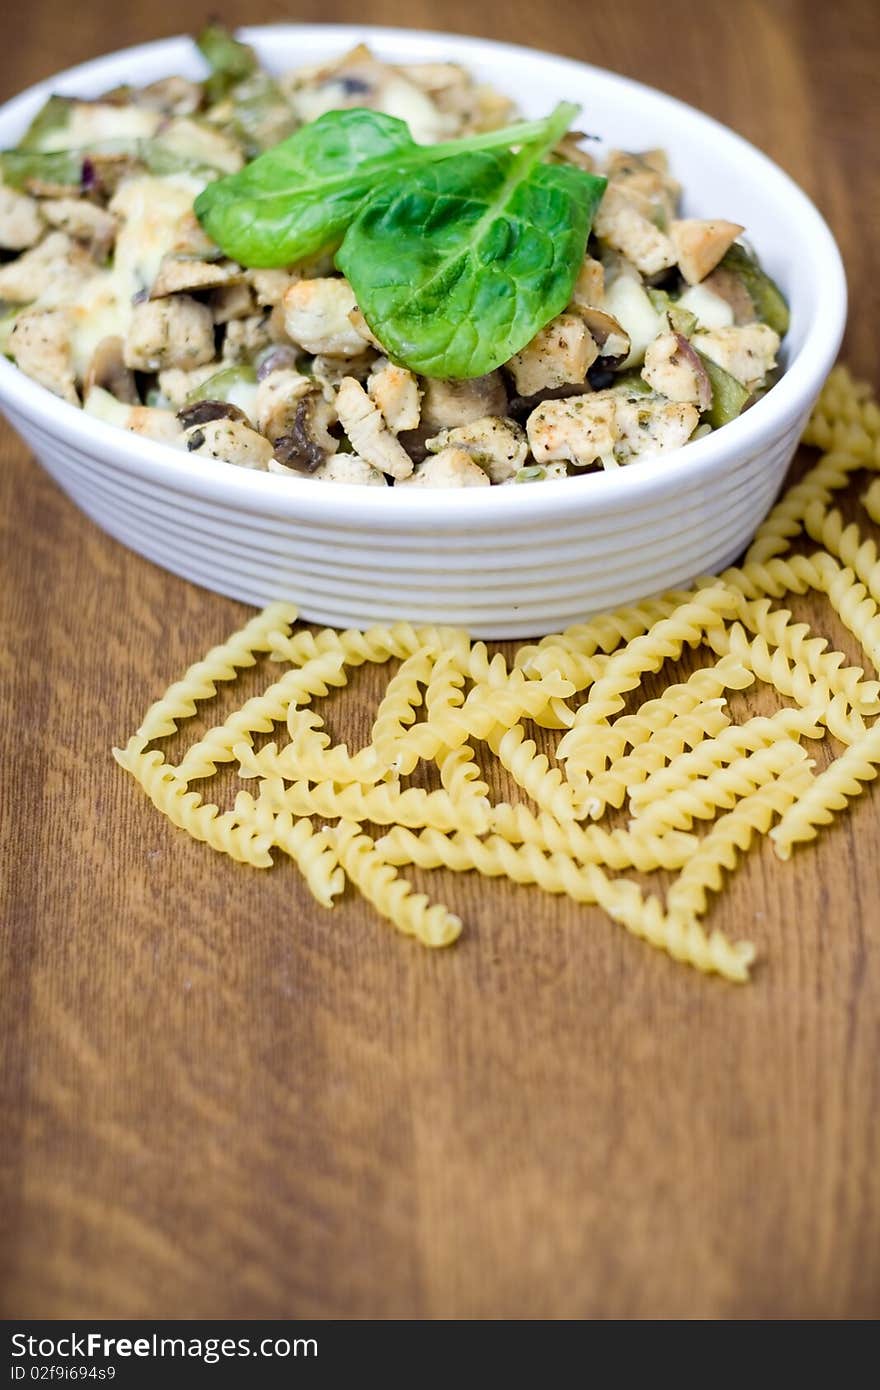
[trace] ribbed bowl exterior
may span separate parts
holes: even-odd
[[[680,584],[734,561],[766,513],[781,485],[814,398],[837,351],[845,313],[845,287],[836,248],[821,218],[785,175],[738,138],[669,98],[579,64],[506,46],[445,36],[307,26],[278,26],[248,34],[276,67],[335,53],[362,37],[393,59],[455,57],[510,91],[537,90],[526,111],[545,110],[551,97],[604,94],[603,128],[622,145],[668,143],[675,168],[702,207],[749,222],[740,194],[751,185],[740,169],[735,192],[720,198],[718,171],[706,194],[699,187],[700,151],[708,127],[719,142],[722,186],[725,162],[752,164],[752,206],[770,204],[770,215],[752,217],[756,244],[789,293],[793,314],[788,370],[779,386],[739,421],[676,454],[633,465],[615,474],[511,488],[398,493],[284,479],[196,460],[85,418],[0,361],[0,401],[11,422],[58,484],[88,516],[117,539],[154,562],[204,587],[259,606],[278,597],[294,601],[308,619],[335,626],[361,626],[398,619],[463,626],[476,636],[503,638],[545,634],[595,613]],[[166,72],[195,70],[186,40],[173,40],[116,55],[62,76],[61,89],[91,94],[126,78],[144,81]],[[49,83],[0,110],[0,144],[12,143],[23,123],[55,83]],[[799,229],[803,268],[779,259],[790,230],[779,224],[780,208]],[[823,300],[811,275],[820,257],[827,273]]]

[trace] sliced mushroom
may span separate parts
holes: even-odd
[[[631,341],[629,335],[617,319],[607,310],[590,305],[578,309],[598,349],[598,359],[607,367],[612,368],[621,364],[629,354],[631,349]]]
[[[84,377],[84,394],[88,395],[93,386],[101,388],[122,402],[134,405],[139,404],[139,397],[133,372],[125,364],[123,352],[124,348],[123,339],[118,336],[109,336],[102,339],[95,349]]]
[[[467,424],[486,416],[505,416],[508,412],[507,392],[500,372],[496,371],[484,376],[465,380],[445,380],[423,377],[422,425],[431,431]]]
[[[289,432],[274,441],[274,457],[287,467],[303,473],[314,473],[337,449],[338,443],[328,431],[335,418],[332,408],[319,392],[312,391],[298,402],[293,424]]]
[[[182,255],[166,254],[162,259],[159,270],[150,292],[151,299],[160,299],[173,294],[213,289],[239,284],[243,278],[243,270],[233,261],[205,261]]]
[[[249,423],[246,415],[240,408],[227,401],[207,399],[195,401],[182,407],[177,413],[177,417],[184,429],[222,419],[234,420]]]
[[[726,302],[732,310],[734,323],[740,325],[756,322],[758,318],[754,302],[742,277],[734,270],[719,265],[705,277],[701,283],[701,288],[714,294]]]
[[[296,370],[301,354],[292,346],[278,343],[270,345],[259,353],[256,360],[256,372],[258,383],[275,372],[285,370]]]

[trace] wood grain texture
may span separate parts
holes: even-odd
[[[244,609],[164,574],[99,533],[43,475],[6,426],[0,434],[2,510],[2,812],[3,1098],[2,1308],[6,1316],[83,1317],[864,1317],[880,1312],[880,1157],[878,1143],[880,791],[785,867],[764,847],[737,876],[711,919],[735,935],[754,934],[766,959],[750,988],[729,987],[675,966],[592,912],[504,884],[440,880],[469,927],[456,950],[432,955],[397,937],[354,897],[328,915],[314,905],[290,865],[262,874],[227,863],[167,826],[109,760],[109,746],[132,730],[149,701],[198,654],[241,623]],[[880,202],[876,114],[880,13],[870,0],[821,7],[807,0],[635,3],[594,8],[569,0],[544,8],[508,0],[360,4],[301,0],[297,17],[410,24],[516,39],[616,68],[699,105],[761,145],[804,185],[825,212],[845,251],[853,303],[845,360],[875,383],[880,279],[875,238]],[[132,6],[85,0],[74,23],[61,0],[31,0],[0,53],[0,94],[104,50],[198,25],[204,6],[191,0]],[[365,674],[333,721],[356,739],[375,702],[379,680]],[[229,22],[290,18],[278,0],[224,5]]]

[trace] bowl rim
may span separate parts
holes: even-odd
[[[714,433],[668,454],[658,469],[656,457],[637,460],[617,470],[505,488],[398,490],[335,482],[330,491],[307,478],[285,476],[179,453],[164,443],[137,436],[91,416],[59,398],[0,355],[0,398],[49,435],[70,441],[150,481],[197,498],[218,499],[249,512],[311,519],[391,531],[408,522],[446,529],[479,528],[491,520],[526,524],[573,509],[598,514],[623,510],[680,487],[704,485],[736,459],[752,457],[806,415],[835,360],[846,323],[847,291],[841,253],[823,216],[796,182],[768,156],[721,122],[676,97],[624,75],[573,58],[524,45],[439,31],[375,25],[282,23],[239,27],[235,32],[258,49],[294,32],[311,40],[325,36],[341,45],[357,41],[426,47],[428,58],[436,48],[464,61],[491,54],[512,59],[550,59],[583,85],[593,76],[610,80],[623,91],[657,100],[749,160],[757,176],[774,180],[790,203],[811,258],[823,268],[817,279],[816,302],[801,348],[778,382],[746,412]],[[115,50],[53,74],[0,104],[0,122],[63,84],[69,88],[88,81],[101,66],[169,52],[169,61],[192,36],[177,35]],[[399,494],[389,506],[388,491]]]

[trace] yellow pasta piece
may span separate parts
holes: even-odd
[[[221,813],[216,805],[204,803],[198,793],[188,790],[186,784],[166,762],[160,750],[140,751],[113,749],[117,762],[134,776],[155,806],[177,826],[187,831],[191,836],[238,861],[259,868],[271,868],[272,860],[270,853],[271,833],[240,820],[234,811]]]
[[[835,813],[863,791],[865,784],[877,778],[880,761],[880,720],[858,742],[853,744],[813,780],[812,784],[794,803],[770,833],[777,855],[782,859],[789,859],[793,845],[816,837],[819,826],[830,823]]]
[[[525,807],[501,803],[493,808],[491,827],[496,836],[513,847],[526,844],[549,853],[560,853],[580,862],[600,864],[616,870],[632,868],[645,873],[660,869],[679,869],[694,853],[699,843],[695,836],[674,832],[660,836],[618,829],[612,831],[594,826],[584,828],[575,824],[561,825],[545,812],[536,815]],[[391,829],[376,844],[388,860],[396,865],[414,863],[424,869],[440,867],[477,867],[466,861],[466,850],[478,838],[460,830],[451,834],[431,829],[416,831],[399,825]]]
[[[723,884],[723,871],[735,869],[738,854],[747,852],[756,834],[766,834],[774,819],[792,805],[810,783],[815,782],[807,765],[795,755],[796,745],[790,745],[792,763],[772,773],[739,801],[734,809],[721,816],[705,837],[670,889],[666,907],[671,914],[694,918],[706,912],[708,892],[719,892]]]
[[[210,650],[204,658],[190,667],[181,680],[171,685],[160,700],[153,703],[128,746],[142,751],[148,743],[175,733],[180,722],[196,715],[198,702],[215,697],[218,683],[234,680],[241,669],[256,665],[256,654],[269,651],[278,633],[288,632],[297,618],[297,609],[291,604],[275,603],[263,610],[224,643]]]
[[[416,718],[415,710],[423,701],[422,688],[430,678],[435,656],[434,650],[426,645],[405,660],[397,673],[389,682],[379,706],[372,730],[371,740],[380,761],[385,767],[399,773],[403,762],[397,755],[398,746],[406,729],[413,724]],[[415,766],[415,759],[408,771]]]
[[[316,900],[326,908],[333,908],[333,898],[344,890],[345,876],[332,845],[332,837],[327,830],[316,831],[308,818],[295,819],[289,812],[274,810],[270,798],[262,795],[256,799],[246,789],[238,794],[234,808],[236,816],[242,824],[252,826],[258,833],[270,836],[272,845],[281,848],[293,859]]]
[[[872,482],[862,499],[863,504],[872,520],[880,525],[880,478]]]
[[[680,960],[705,972],[716,972],[736,981],[746,980],[754,949],[747,943],[732,945],[718,932],[708,939],[698,924],[683,924],[668,917],[656,899],[646,900],[636,883],[609,879],[598,865],[579,862],[564,854],[545,855],[532,844],[513,846],[496,834],[485,840],[458,836],[437,838],[434,848],[443,855],[444,866],[461,871],[476,869],[486,877],[504,876],[519,884],[535,884],[551,894],[565,894],[578,903],[600,905],[626,929]]]
[[[370,837],[362,832],[360,824],[342,823],[332,833],[333,842],[341,864],[351,881],[375,908],[401,932],[415,938],[425,945],[433,947],[450,945],[461,933],[462,921],[441,904],[431,905],[426,895],[415,893],[407,882],[398,876],[394,867],[384,860]]]
[[[522,723],[508,728],[498,724],[488,732],[486,741],[493,753],[519,786],[529,794],[541,810],[548,812],[561,822],[574,820],[578,810],[576,795],[573,788],[565,781],[561,769],[551,767],[545,754],[538,754],[535,742],[527,738]]]
[[[592,687],[586,701],[578,710],[574,727],[561,739],[556,756],[565,763],[566,775],[579,791],[588,792],[587,775],[605,766],[601,732],[611,716],[623,708],[625,693],[637,687],[644,673],[659,670],[669,659],[678,659],[686,645],[699,645],[713,629],[722,624],[724,616],[736,607],[737,595],[722,584],[697,591],[669,617],[660,620],[647,634],[635,638],[610,658],[602,676]]]
[[[707,737],[715,737],[731,723],[721,697],[702,702],[691,712],[674,716],[666,728],[657,732],[647,741],[640,744],[631,755],[615,760],[607,770],[591,779],[585,805],[586,813],[597,820],[609,805],[619,809],[633,788],[686,749],[695,747]]]
[[[279,777],[270,776],[263,790],[276,811],[289,811],[296,817],[315,815],[327,820],[342,819],[354,822],[368,821],[381,825],[399,824],[420,827],[431,826],[445,831],[460,827],[481,834],[489,824],[489,800],[475,797],[463,802],[455,802],[445,790],[428,792],[421,788],[401,788],[397,781],[370,787],[353,784],[339,787],[329,782],[313,784],[298,781],[286,787]]]
[[[811,771],[812,763],[801,746],[793,741],[782,739],[763,748],[738,757],[704,776],[686,782],[644,808],[637,802],[633,812],[638,816],[637,825],[649,833],[662,834],[671,830],[690,830],[695,819],[713,819],[718,810],[728,810],[796,762],[799,766],[798,790],[805,790],[813,780]]]
[[[206,777],[215,772],[219,763],[233,760],[242,744],[252,744],[254,733],[270,732],[274,725],[286,721],[291,706],[303,703],[316,696],[327,696],[330,687],[345,686],[347,679],[339,654],[331,652],[315,658],[288,672],[261,694],[250,699],[222,723],[208,731],[202,739],[188,749],[176,770],[181,780],[190,781]]]

